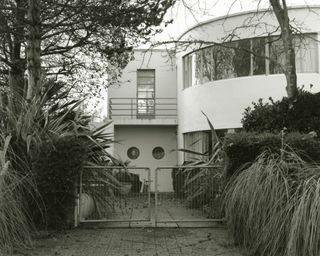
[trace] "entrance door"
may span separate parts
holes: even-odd
[[[142,69],[137,71],[137,118],[140,119],[154,119],[155,117],[155,70],[153,69]]]

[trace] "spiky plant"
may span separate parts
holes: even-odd
[[[223,218],[223,212],[221,206],[221,197],[224,184],[223,165],[223,157],[224,153],[221,142],[215,131],[214,127],[207,116],[203,113],[206,118],[211,131],[212,147],[206,152],[197,152],[186,149],[179,149],[179,151],[193,155],[193,160],[183,165],[190,167],[191,168],[179,169],[174,173],[177,177],[179,174],[184,181],[182,192],[186,198],[190,207],[195,208],[200,208],[205,211],[209,218]],[[202,166],[212,166],[207,168],[199,168],[200,164]]]
[[[10,149],[10,136],[4,137],[0,136],[0,148],[1,146],[0,155],[0,255],[5,255],[14,249],[30,247],[32,244],[32,238],[33,227],[28,216],[27,208],[24,202],[25,193],[34,194],[36,187],[30,175],[26,174],[22,174],[13,169],[11,162],[7,158],[7,154]]]
[[[91,176],[94,180],[98,171],[93,167],[104,165],[106,159],[111,159],[116,162],[105,150],[112,142],[108,134],[104,132],[107,124],[95,129],[90,129],[89,124],[90,118],[86,116],[78,109],[82,102],[79,100],[69,100],[68,95],[69,91],[64,89],[64,84],[58,83],[51,81],[44,81],[42,89],[38,91],[30,101],[26,101],[23,99],[15,99],[15,104],[20,106],[17,108],[11,105],[0,105],[0,115],[6,117],[0,120],[1,134],[12,134],[11,145],[13,153],[8,155],[15,170],[21,175],[29,174],[27,170],[31,170],[32,175],[36,175],[35,180],[39,183],[37,172],[37,168],[34,162],[38,162],[38,157],[42,152],[43,146],[49,146],[54,152],[54,143],[60,139],[71,137],[75,137],[84,143],[87,148],[87,155],[83,156],[85,164],[91,167],[86,171],[86,175]],[[104,173],[108,176],[103,179],[108,184],[114,183],[112,175],[106,172]],[[78,173],[74,181],[74,183],[80,174],[82,168],[77,168]],[[47,208],[44,204],[34,203]],[[70,191],[74,192],[73,187],[70,187]],[[39,168],[44,170],[47,168]],[[47,177],[43,174],[42,177]]]
[[[270,256],[315,256],[320,255],[320,210],[319,205],[320,189],[319,185],[320,179],[320,167],[305,162],[291,149],[283,150],[281,154],[272,154],[267,151],[260,155],[252,165],[234,177],[228,185],[224,199],[226,205],[225,209],[228,226],[236,243],[247,248],[251,255]]]

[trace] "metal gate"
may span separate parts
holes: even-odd
[[[193,226],[199,227],[201,222],[208,226],[208,223],[215,223],[224,221],[223,217],[221,197],[222,192],[221,173],[218,166],[198,165],[200,166],[179,166],[157,167],[155,174],[156,193],[155,198],[155,224],[159,226],[163,224],[175,223],[179,227],[187,225],[182,224],[189,224],[186,226]],[[167,174],[171,174],[172,187],[169,191],[166,187],[162,186],[163,181],[170,175]]]
[[[152,173],[149,167],[125,167],[103,166],[99,168],[88,168],[83,171],[80,178],[76,211],[76,223],[101,222],[111,223],[113,227],[118,226],[138,224],[140,226],[160,226],[174,224],[180,227],[182,223],[198,226],[199,223],[214,223],[223,221],[223,215],[220,210],[221,206],[221,175],[216,166],[201,166],[178,166],[158,167]]]

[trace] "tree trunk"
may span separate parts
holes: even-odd
[[[269,0],[277,19],[281,29],[281,37],[283,44],[285,59],[285,64],[284,71],[286,78],[287,84],[286,89],[288,97],[292,99],[296,97],[298,93],[297,84],[297,80],[295,60],[295,50],[293,44],[293,38],[292,31],[290,27],[290,23],[286,1],[282,0],[282,6],[279,0]]]
[[[9,102],[13,108],[17,113],[20,111],[21,104],[20,102],[24,97],[26,92],[24,75],[26,68],[26,61],[21,57],[22,45],[25,40],[25,33],[24,29],[25,23],[25,14],[26,0],[16,0],[16,7],[14,25],[14,33],[12,33],[12,37],[8,36],[8,41],[11,46],[10,50],[10,58],[11,66],[9,72],[9,85],[12,93],[9,97]]]
[[[33,98],[34,92],[40,88],[41,67],[40,56],[40,45],[41,41],[40,28],[40,0],[28,0],[28,20],[30,23],[28,27],[27,53],[27,58],[28,80],[28,84],[27,95],[26,99],[29,101]]]

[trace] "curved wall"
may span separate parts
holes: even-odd
[[[266,102],[270,96],[275,100],[279,100],[286,95],[285,87],[286,83],[285,76],[281,74],[279,75],[266,75],[229,79],[216,81],[188,88],[182,91],[181,96],[179,116],[181,118],[179,123],[181,132],[184,133],[194,131],[207,130],[209,127],[205,118],[200,112],[204,112],[209,118],[216,129],[241,128],[241,123],[242,115],[245,109],[259,99],[264,98]],[[320,74],[298,74],[298,84],[303,84],[305,89],[313,92],[320,91]],[[310,90],[310,84],[313,84],[312,88]]]
[[[216,129],[241,128],[241,120],[245,109],[262,97],[266,102],[270,96],[276,101],[287,95],[285,93],[286,82],[284,74],[249,76],[208,82],[200,85],[194,85],[183,90],[183,57],[197,47],[189,49],[176,55],[177,71],[178,117],[178,148],[183,148],[183,133],[204,130],[208,130],[209,127],[202,111],[207,115]],[[234,28],[247,21],[252,17],[252,13],[246,13],[231,16],[227,18],[217,19],[199,25],[188,31],[180,38],[181,40],[194,39],[219,42]],[[290,9],[289,15],[299,24],[303,27],[303,31],[307,33],[314,33],[318,34],[316,37],[319,42],[320,18],[320,7],[316,7],[311,11],[307,8],[299,8]],[[298,74],[298,86],[304,86],[304,89],[314,92],[320,91],[320,73],[319,66],[320,60],[318,53],[316,73],[302,73]],[[266,35],[265,26],[260,28],[250,29],[251,28],[237,30],[237,39],[242,38],[249,38]],[[270,24],[267,29],[273,30],[276,24],[275,18],[271,12],[257,18],[265,24]],[[178,161],[182,162],[182,156],[180,153]],[[319,54],[320,50],[318,43],[317,51]]]

